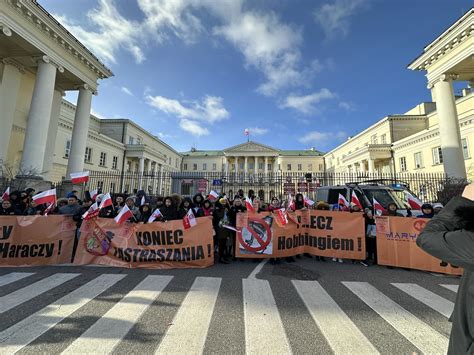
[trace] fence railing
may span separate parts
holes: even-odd
[[[140,190],[144,190],[146,194],[152,197],[168,195],[174,193],[182,195],[191,196],[198,192],[206,193],[212,190],[232,196],[242,189],[246,195],[251,190],[267,202],[274,196],[281,198],[289,193],[301,192],[312,198],[316,198],[316,191],[318,187],[326,186],[367,183],[397,186],[403,186],[407,188],[424,201],[431,202],[439,201],[442,194],[447,191],[447,185],[450,189],[450,194],[459,193],[445,174],[439,173],[426,174],[418,173],[404,173],[400,174],[380,173],[339,173],[317,172],[297,172],[243,173],[203,172],[188,172],[154,171],[142,173],[134,172],[108,171],[109,172],[92,171],[88,182],[85,187],[89,191],[97,189],[104,192],[133,194]],[[58,183],[53,185],[58,189],[58,196],[63,196],[68,192],[63,190],[63,183]],[[11,180],[0,180],[0,190],[12,185]]]

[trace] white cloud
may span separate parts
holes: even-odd
[[[315,105],[319,103],[324,100],[334,99],[337,96],[329,90],[324,88],[319,91],[308,95],[299,96],[297,95],[291,95],[287,96],[284,102],[280,106],[280,108],[291,108],[299,111],[304,114],[309,114],[314,113],[316,109]]]
[[[250,127],[249,129],[251,137],[252,135],[255,136],[264,135],[270,131],[266,128],[254,127]]]
[[[91,114],[96,117],[100,119],[106,119],[106,117],[93,109],[91,109]]]
[[[351,112],[356,110],[356,106],[355,104],[351,102],[342,101],[340,102],[339,103],[339,107],[349,112]]]
[[[206,128],[201,126],[198,122],[187,119],[181,119],[180,122],[180,127],[184,130],[192,134],[192,135],[200,137],[200,136],[209,135],[209,130]]]
[[[99,7],[91,10],[87,13],[87,17],[94,29],[93,31],[89,31],[82,26],[75,23],[66,17],[59,15],[53,15],[60,22],[87,47],[102,60],[107,63],[117,63],[116,54],[119,49],[124,49],[130,52],[134,56],[136,63],[142,63],[145,57],[140,47],[139,37],[140,37],[139,23],[127,19],[120,14],[114,4],[113,0],[99,0]]]
[[[367,6],[369,0],[334,0],[333,2],[324,4],[314,11],[314,19],[322,28],[328,38],[333,38],[340,34],[344,36],[348,34],[350,25],[350,18],[356,13]]]
[[[299,142],[306,144],[315,144],[322,145],[333,142],[337,143],[343,140],[347,137],[346,133],[342,131],[336,132],[329,132],[311,131],[304,135],[303,137],[299,138]]]
[[[130,96],[134,96],[132,92],[126,87],[122,86],[124,87],[121,87],[121,91]]]

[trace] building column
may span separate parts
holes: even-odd
[[[248,176],[248,158],[246,155],[244,158],[244,176],[246,180]]]
[[[224,156],[225,171],[225,175],[226,179],[228,179],[229,171],[229,160],[227,156],[225,158]]]
[[[69,179],[71,173],[78,172],[82,172],[84,168],[84,158],[87,142],[90,118],[92,95],[93,93],[91,88],[87,85],[84,85],[79,88],[79,93],[75,115],[71,142],[71,146],[67,169],[67,174],[66,179]]]
[[[163,176],[163,165],[158,163],[158,195],[160,195],[162,194],[162,190],[163,180],[162,182]]]
[[[44,159],[44,165],[45,177],[47,181],[52,181],[52,177],[54,157],[54,152],[55,148],[58,129],[58,124],[62,99],[65,94],[62,90],[54,90],[53,100],[51,114],[48,131],[48,138],[46,144],[45,154]]]
[[[268,157],[265,157],[264,160],[264,172],[266,176],[268,173]]]
[[[237,174],[239,171],[239,156],[235,156],[234,159],[235,169],[234,173]]]
[[[138,186],[138,190],[142,190],[143,188],[142,184],[143,184],[144,166],[144,157],[139,157],[139,166],[138,173],[139,177]]]
[[[0,163],[7,163],[7,158],[9,145],[12,129],[17,101],[22,75],[24,72],[24,68],[13,60],[6,58],[2,60],[4,65],[3,70],[2,79],[0,87],[0,122],[2,122],[2,126],[0,130]]]
[[[257,174],[259,169],[258,168],[258,161],[259,157],[255,156],[254,159],[254,173]]]
[[[368,163],[369,173],[371,174],[375,173],[375,163],[373,159],[369,158]]]
[[[31,104],[27,124],[22,159],[20,167],[21,167],[20,175],[34,175],[42,177],[44,170],[44,159],[48,134],[49,122],[51,115],[57,69],[63,73],[63,68],[53,63],[47,56],[43,56],[38,62],[38,66]],[[84,151],[81,157],[84,158]]]
[[[436,104],[439,120],[439,129],[441,141],[441,146],[443,157],[443,164],[445,173],[450,177],[461,178],[466,178],[466,169],[462,149],[459,122],[456,107],[452,84],[452,80],[458,77],[453,75],[441,75],[440,79],[434,84],[436,100]]]

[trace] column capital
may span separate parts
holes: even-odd
[[[454,73],[444,73],[446,74],[441,74],[440,76],[429,82],[428,81],[427,88],[431,90],[437,82],[443,81],[448,82],[454,81],[458,79],[459,77],[459,75]]]
[[[38,63],[42,61],[43,62],[55,66],[57,70],[61,73],[65,72],[64,71],[64,68],[59,64],[52,60],[49,56],[45,55],[41,56],[34,57],[32,58],[34,62]]]
[[[2,34],[8,37],[10,37],[12,36],[12,32],[10,28],[5,25],[4,23],[0,23],[0,27],[1,33],[4,33]]]
[[[25,72],[25,67],[22,65],[17,61],[12,58],[8,57],[6,57],[1,59],[1,62],[6,65],[10,65],[18,69],[18,71],[22,74],[26,73]]]

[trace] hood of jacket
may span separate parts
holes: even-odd
[[[474,231],[474,206],[461,206],[457,208],[456,207],[455,214],[460,218],[460,222],[463,229],[468,229],[466,230]]]

